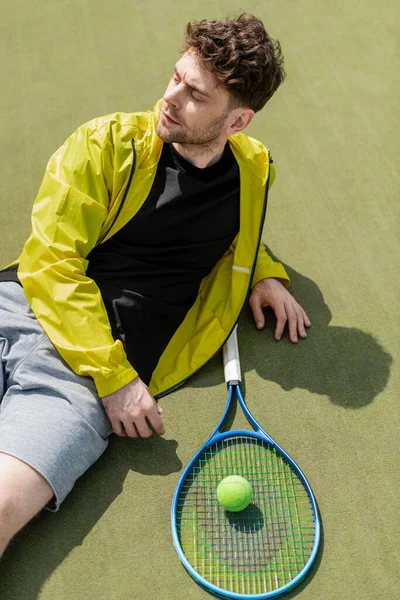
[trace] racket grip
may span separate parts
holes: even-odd
[[[241,375],[239,354],[237,336],[237,327],[236,325],[223,348],[223,355],[225,382],[229,385],[233,385],[241,383]]]

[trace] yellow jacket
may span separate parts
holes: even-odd
[[[100,397],[113,393],[134,379],[137,373],[127,359],[122,342],[113,338],[108,317],[99,288],[94,281],[86,276],[87,256],[94,246],[105,241],[123,227],[137,212],[149,194],[155,175],[163,144],[155,130],[160,108],[159,101],[153,111],[133,113],[117,113],[94,119],[78,128],[50,158],[32,212],[32,231],[19,258],[10,264],[18,264],[18,275],[33,311],[44,330],[63,358],[77,374],[92,377]],[[160,358],[149,386],[152,394],[158,397],[171,391],[184,382],[216,354],[228,337],[238,319],[252,286],[265,277],[277,277],[290,282],[282,265],[273,261],[260,243],[266,208],[267,192],[274,178],[274,166],[270,161],[269,153],[261,143],[242,134],[235,134],[228,139],[240,169],[240,231],[230,248],[201,283],[197,299]]]

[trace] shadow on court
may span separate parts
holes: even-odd
[[[389,380],[392,357],[371,335],[355,328],[329,325],[333,317],[318,287],[313,281],[297,272],[288,266],[284,265],[291,279],[291,292],[308,314],[313,326],[307,330],[308,336],[307,340],[299,340],[298,344],[290,344],[286,330],[279,343],[273,339],[276,321],[272,308],[265,309],[266,324],[263,331],[256,330],[250,307],[246,307],[240,320],[238,336],[242,373],[255,369],[260,376],[266,380],[275,382],[287,391],[300,388],[319,395],[325,395],[335,404],[350,409],[358,409],[371,403],[385,388]],[[206,387],[220,384],[223,378],[222,359],[219,355],[208,364],[206,379],[199,373],[187,385],[195,387]]]
[[[320,521],[321,528],[321,532],[320,543],[317,555],[312,566],[310,570],[306,575],[304,579],[298,584],[289,592],[285,593],[283,597],[287,600],[291,600],[295,598],[309,585],[316,574],[317,573],[323,558],[324,548],[324,530],[322,517]]]
[[[165,475],[181,471],[182,464],[176,453],[178,443],[174,440],[166,440],[158,436],[153,436],[148,439],[129,440],[129,445],[124,438],[110,437],[110,443],[104,455],[77,482],[72,493],[68,496],[59,512],[54,514],[44,511],[18,534],[9,547],[0,563],[0,597],[16,600],[37,600],[41,588],[53,572],[64,560],[74,548],[82,544],[85,538],[116,498],[121,494],[124,481],[129,471],[134,471],[146,475]],[[46,546],[42,543],[47,540]]]

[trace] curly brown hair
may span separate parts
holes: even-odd
[[[185,40],[184,51],[194,51],[208,69],[213,73],[219,84],[223,85],[231,97],[231,108],[245,106],[257,112],[261,110],[266,103],[272,96],[286,77],[283,65],[283,58],[279,41],[272,39],[267,33],[261,20],[251,14],[244,12],[237,17],[224,21],[210,20],[190,21],[187,26]]]

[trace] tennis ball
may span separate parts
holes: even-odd
[[[243,477],[236,475],[233,475],[226,477],[221,481],[217,487],[217,497],[219,502],[223,507],[232,512],[238,512],[245,509],[251,501],[252,497],[252,489],[248,481]]]

